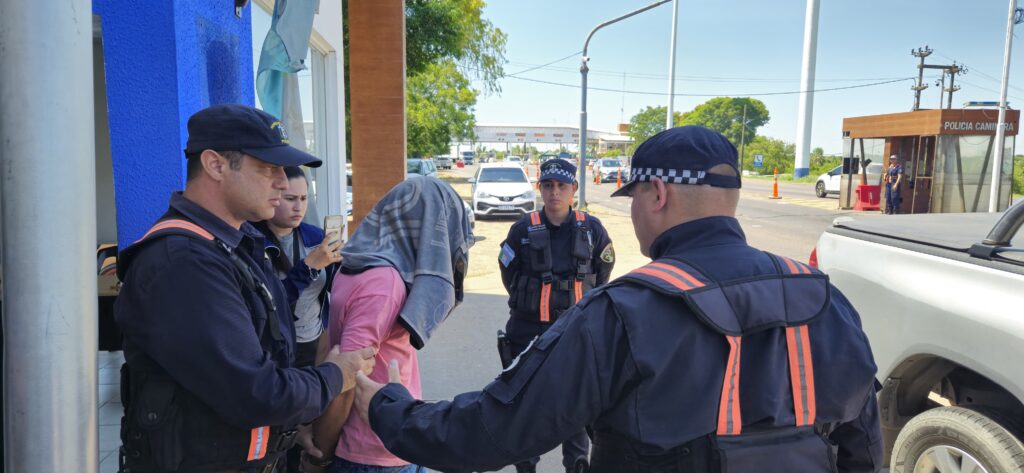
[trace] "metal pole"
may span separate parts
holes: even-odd
[[[675,78],[676,53],[678,18],[678,0],[673,0],[673,10],[671,36],[670,51],[668,102],[666,120],[666,129],[674,128],[674,100]]]
[[[743,109],[743,114],[741,124],[741,136],[740,157],[739,155],[740,163],[740,173],[742,176],[745,157],[744,149],[745,139],[746,117],[747,106],[745,103]]]
[[[581,80],[582,88],[579,139],[579,160],[578,164],[579,178],[579,190],[580,194],[579,203],[579,208],[583,210],[587,210],[586,190],[587,186],[586,167],[587,105],[587,87],[588,73],[589,69],[588,64],[589,59],[584,52],[580,69],[582,78]]]
[[[797,135],[795,155],[794,177],[799,178],[809,174],[809,157],[812,123],[813,101],[813,90],[815,85],[816,47],[818,20],[819,0],[807,0],[805,19],[805,24],[801,81],[801,92],[799,98],[799,110],[797,126]]]
[[[958,69],[954,62],[954,64],[950,71],[950,85],[948,91],[948,100],[946,108],[951,110],[952,106],[952,102],[953,94],[956,90],[954,83],[955,81],[955,77],[958,71]],[[941,109],[941,102],[940,107]]]
[[[92,4],[90,0],[55,2],[0,0],[0,47],[4,67],[0,67],[0,156],[2,204],[4,269],[4,333],[16,335],[6,337],[4,364],[5,467],[7,472],[96,472],[98,467],[97,418],[97,322],[96,237]]]
[[[1009,0],[1008,17],[1004,53],[1003,71],[1001,85],[995,144],[995,158],[992,164],[990,191],[989,212],[999,212],[999,205],[1001,181],[1001,170],[1005,145],[1005,118],[1007,103],[1007,93],[1011,54],[1016,4],[1016,0]]]
[[[579,208],[586,210],[587,205],[586,196],[587,179],[586,174],[586,145],[587,123],[587,74],[589,70],[587,53],[589,42],[595,33],[602,28],[674,0],[661,0],[654,3],[599,24],[591,30],[585,41],[581,57],[581,105],[579,139],[580,158],[578,165],[580,191]]]

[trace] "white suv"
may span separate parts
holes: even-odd
[[[489,163],[481,164],[475,175],[469,182],[473,185],[472,208],[474,213],[479,216],[506,215],[523,215],[536,209],[536,194],[530,181],[522,167],[515,163],[503,162],[505,163]]]

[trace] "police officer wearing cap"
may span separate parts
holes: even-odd
[[[188,120],[186,190],[172,194],[168,210],[141,239],[120,253],[117,274],[124,284],[115,305],[115,317],[124,334],[125,364],[122,368],[121,390],[124,407],[119,465],[120,472],[273,472],[280,456],[296,442],[297,426],[313,421],[339,393],[354,386],[355,372],[372,368],[374,348],[345,353],[333,349],[323,364],[299,369],[292,366],[295,349],[295,330],[285,292],[265,252],[262,234],[246,222],[271,218],[287,184],[283,166],[320,166],[318,159],[289,145],[280,122],[269,114],[245,105],[223,104],[199,111]]]
[[[897,155],[891,155],[889,159],[889,164],[884,177],[886,193],[886,204],[884,214],[898,214],[901,206],[901,186],[904,174],[904,168],[900,163]]]
[[[575,166],[563,159],[555,158],[541,164],[540,189],[544,205],[542,210],[529,213],[513,225],[500,249],[499,264],[503,283],[509,295],[510,318],[504,334],[499,333],[498,347],[503,367],[508,367],[533,339],[546,331],[567,310],[580,300],[591,290],[608,282],[614,263],[614,250],[610,239],[600,220],[582,211],[573,211],[572,204],[577,187]],[[562,444],[563,464],[568,472],[586,471],[589,441],[585,431],[581,429]],[[516,464],[517,472],[533,472],[540,457],[535,456]]]
[[[874,472],[882,467],[882,446],[876,397],[875,364],[857,312],[821,272],[794,260],[750,247],[735,216],[740,184],[736,150],[721,133],[688,125],[661,132],[639,146],[632,160],[631,181],[616,194],[632,196],[631,215],[642,253],[654,261],[593,291],[566,313],[520,356],[517,363],[480,391],[458,395],[451,401],[428,403],[412,399],[399,383],[380,385],[357,373],[356,411],[366,416],[386,447],[400,457],[442,471],[488,470],[547,450],[587,426],[594,432],[591,472],[755,472],[759,473]]]

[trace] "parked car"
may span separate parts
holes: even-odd
[[[453,165],[453,161],[454,161],[452,157],[447,155],[440,156],[434,157],[434,161],[438,169],[451,169]]]
[[[434,162],[428,159],[407,159],[407,173],[406,178],[418,176],[424,176],[437,177],[437,170]]]
[[[464,207],[469,219],[470,223],[471,229],[475,229],[475,214],[472,209],[469,203],[464,200],[462,200]]]
[[[618,158],[601,158],[594,161],[593,170],[595,176],[600,176],[600,182],[614,182],[619,179],[625,183],[628,178],[628,169]]]
[[[879,370],[876,378],[883,384],[878,399],[885,451],[893,472],[1024,472],[1024,354],[1024,235],[1017,232],[1024,220],[1024,203],[1018,203],[1003,213],[920,214],[891,216],[865,215],[838,218],[820,238],[811,259],[850,300],[859,313]]]
[[[842,166],[840,165],[825,173],[819,176],[815,185],[815,192],[818,198],[823,198],[830,194],[839,194],[842,177]],[[881,163],[872,163],[867,166],[867,182],[871,185],[880,185],[883,168]],[[859,184],[859,176],[855,175],[853,181]]]
[[[508,162],[481,164],[475,176],[468,181],[472,184],[472,210],[477,216],[510,215],[516,216],[523,215],[536,209],[536,194],[523,168],[517,164]]]
[[[513,155],[510,155],[505,158],[505,162],[508,163],[513,163],[517,164],[521,167],[523,165],[523,161],[522,157]]]

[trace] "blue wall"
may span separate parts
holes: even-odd
[[[187,141],[187,120],[191,114],[212,104],[229,102],[254,104],[250,7],[244,8],[242,19],[235,16],[232,2],[203,0],[182,0],[147,2],[132,0],[93,0],[93,11],[101,18],[107,92],[119,244],[123,248],[140,237],[166,209],[170,193],[184,188],[185,166],[183,150]]]

